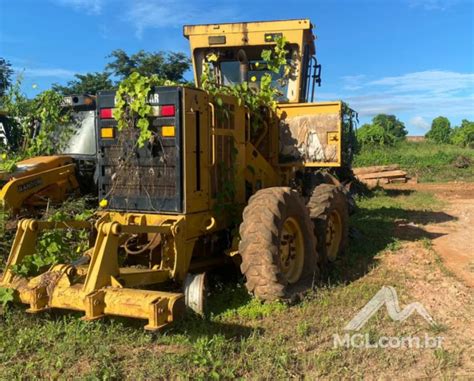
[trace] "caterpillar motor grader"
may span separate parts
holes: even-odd
[[[182,314],[186,305],[200,312],[203,306],[204,272],[232,259],[239,263],[248,288],[258,299],[269,300],[289,298],[317,276],[319,266],[336,258],[346,244],[348,215],[347,202],[334,172],[345,164],[350,147],[344,133],[352,134],[351,116],[345,113],[342,102],[309,103],[315,85],[319,80],[312,29],[309,19],[285,21],[185,26],[184,33],[190,42],[196,84],[200,84],[204,59],[210,52],[220,56],[212,68],[222,83],[246,81],[249,76],[262,74],[257,67],[263,50],[273,47],[276,37],[284,37],[288,42],[288,59],[296,69],[286,86],[281,88],[282,97],[276,113],[269,113],[258,133],[252,133],[256,117],[233,96],[220,96],[219,100],[200,89],[181,86],[155,87],[147,97],[153,111],[149,118],[152,137],[142,148],[137,147],[132,129],[118,130],[114,117],[115,92],[103,92],[98,94],[99,192],[102,209],[96,222],[46,222],[29,219],[21,221],[0,286],[14,289],[17,300],[28,305],[30,313],[52,308],[61,308],[83,311],[85,320],[93,320],[110,314],[149,320],[146,329],[156,330],[170,323]],[[56,265],[39,275],[29,278],[17,276],[12,269],[27,256],[35,253],[37,236],[48,229],[95,229],[95,244],[75,262]]]
[[[84,194],[93,192],[95,188],[93,178],[95,169],[97,140],[95,130],[95,97],[86,95],[74,95],[64,97],[63,104],[65,109],[72,109],[72,120],[70,126],[73,132],[65,150],[61,154],[49,156],[42,156],[34,157],[18,162],[13,172],[0,172],[0,202],[4,208],[14,215],[18,214],[23,207],[29,209],[40,206],[44,206],[49,202],[57,203],[65,200],[70,196],[76,193]]]

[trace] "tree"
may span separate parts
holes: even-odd
[[[425,134],[426,138],[437,143],[449,143],[451,137],[452,131],[451,127],[450,122],[446,117],[440,116],[432,120],[431,129]]]
[[[130,56],[124,50],[118,49],[112,52],[108,57],[113,59],[110,63],[106,65],[106,70],[110,73],[122,79],[127,77],[134,71],[146,76],[150,76],[154,74],[158,75],[158,77],[177,82],[184,82],[184,74],[190,67],[190,60],[184,53],[176,52],[148,52],[141,50]]]
[[[114,88],[114,85],[108,73],[94,72],[96,73],[79,74],[75,74],[75,79],[70,81],[65,85],[53,84],[52,89],[64,95],[81,94],[97,94],[97,92],[104,90],[110,90]]]
[[[391,134],[386,131],[381,125],[377,124],[365,124],[358,128],[356,133],[357,141],[360,145],[391,145],[395,142],[395,137]]]
[[[397,140],[403,140],[408,133],[405,127],[404,123],[398,120],[395,115],[379,114],[372,119],[372,124],[377,125],[383,128],[385,132],[393,136]]]
[[[11,83],[11,76],[13,75],[13,71],[11,68],[11,63],[3,58],[1,56],[0,58],[0,96],[6,95],[5,94],[7,89],[10,87]]]
[[[464,119],[460,126],[454,128],[451,137],[451,141],[453,144],[465,147],[470,147],[474,148],[474,122]]]

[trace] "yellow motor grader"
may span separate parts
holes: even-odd
[[[315,84],[320,81],[311,22],[307,20],[184,26],[184,33],[190,42],[196,84],[200,85],[206,57],[211,53],[218,57],[211,68],[222,85],[241,82],[265,72],[265,65],[258,65],[263,50],[274,47],[276,38],[285,37],[294,74],[280,90],[282,95],[276,112],[265,114],[263,126],[256,133],[253,127],[257,117],[234,97],[222,95],[218,99],[199,89],[180,86],[155,87],[147,96],[153,115],[149,116],[149,128],[153,137],[140,149],[130,130],[118,130],[113,114],[116,106],[115,92],[99,92],[97,103],[99,197],[102,209],[96,222],[46,222],[29,219],[21,221],[0,286],[14,289],[16,300],[29,305],[30,312],[59,308],[83,311],[85,320],[93,320],[110,314],[147,320],[146,329],[156,330],[172,322],[182,314],[186,305],[200,313],[204,307],[204,271],[233,260],[239,263],[249,291],[262,300],[287,299],[309,285],[318,275],[319,267],[337,258],[347,242],[348,206],[344,192],[337,178],[337,171],[348,164],[352,129],[352,114],[340,101],[312,103]],[[96,235],[94,245],[75,262],[56,265],[43,273],[29,278],[16,275],[13,269],[23,258],[36,252],[36,240],[45,230],[72,229],[91,229]],[[273,73],[273,79],[278,80],[279,73]]]
[[[95,188],[93,177],[95,169],[97,140],[95,130],[95,97],[86,95],[74,95],[65,97],[63,101],[64,107],[72,110],[72,119],[70,128],[74,131],[64,152],[56,155],[32,157],[16,163],[15,170],[11,172],[0,171],[0,204],[13,215],[20,213],[21,209],[25,208],[29,209],[40,206],[44,206],[49,202],[57,203],[64,201],[71,195],[81,193],[92,193]]]

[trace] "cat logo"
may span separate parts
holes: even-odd
[[[41,178],[37,178],[22,184],[18,185],[18,189],[17,187],[19,193],[23,193],[24,192],[32,189],[42,185],[42,181]]]

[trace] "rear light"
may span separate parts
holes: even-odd
[[[107,128],[101,128],[101,138],[106,139],[113,139],[115,136],[114,128],[110,127],[105,127]]]
[[[162,136],[165,137],[175,137],[175,127],[173,126],[162,126]]]
[[[173,105],[164,105],[160,107],[160,116],[167,117],[175,116],[175,106]]]
[[[100,119],[112,119],[113,117],[113,108],[104,108],[100,110]]]

